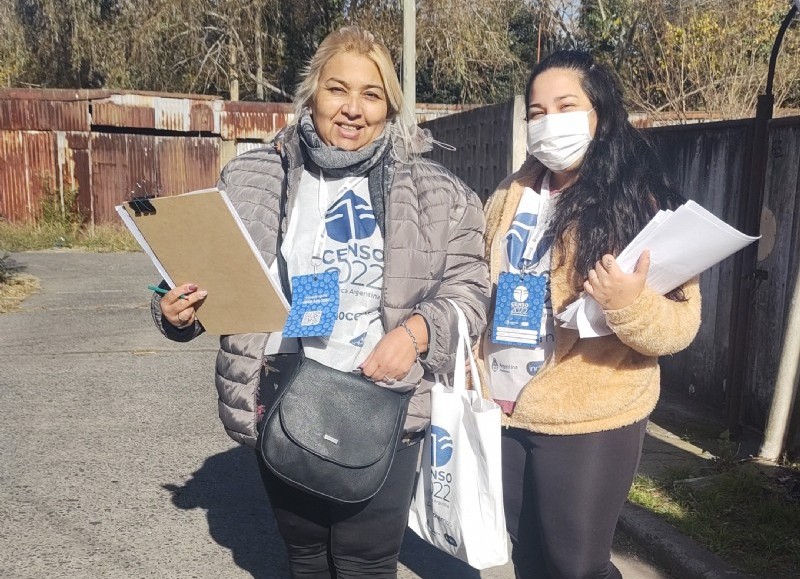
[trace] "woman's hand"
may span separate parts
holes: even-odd
[[[640,256],[632,274],[625,274],[620,268],[613,256],[609,254],[604,255],[596,264],[594,269],[589,272],[588,278],[583,284],[584,290],[598,302],[604,310],[616,310],[624,308],[633,303],[645,287],[646,279],[650,264],[650,255],[649,250],[645,249]]]
[[[411,337],[404,327],[400,326],[384,335],[373,350],[361,365],[362,374],[374,381],[380,381],[389,383],[404,378],[408,373],[417,358],[417,354]],[[415,314],[406,321],[406,325],[417,341],[420,355],[427,351],[429,339],[426,322],[422,316]]]
[[[196,284],[188,283],[176,287],[165,294],[160,301],[162,316],[172,325],[179,329],[182,329],[194,324],[196,317],[196,311],[200,306],[207,295],[207,291],[198,291]]]

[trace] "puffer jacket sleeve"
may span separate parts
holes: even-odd
[[[463,310],[469,326],[471,339],[474,343],[485,328],[490,288],[488,267],[483,257],[485,220],[480,200],[474,192],[453,176],[452,181],[453,192],[450,211],[450,220],[445,273],[438,290],[434,296],[418,304],[414,311],[425,317],[429,330],[429,350],[421,361],[424,369],[433,373],[448,373],[455,367],[455,354],[458,337],[456,314],[446,299],[452,299]]]
[[[688,347],[698,332],[701,320],[701,296],[699,286],[699,278],[695,277],[682,286],[684,300],[676,301],[660,295],[646,287],[633,303],[622,309],[605,311],[606,322],[621,341],[639,353],[649,356],[662,356],[676,353]]]
[[[180,329],[169,323],[162,315],[160,304],[162,296],[154,291],[151,301],[151,312],[155,325],[164,336],[173,341],[180,342],[188,342],[203,333],[204,329],[199,321],[195,321],[193,325]],[[165,289],[170,289],[168,284],[162,280],[158,287]]]

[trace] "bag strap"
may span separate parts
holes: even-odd
[[[286,206],[288,195],[288,182],[289,176],[287,163],[284,161],[284,177],[279,200],[279,215],[277,237],[277,246],[276,257],[278,264],[279,275],[283,292],[290,304],[291,302],[291,285],[289,284],[287,266],[285,259],[282,253],[283,233],[283,225],[286,215]]]
[[[292,296],[291,285],[288,278],[288,271],[287,264],[282,252],[283,234],[283,224],[286,217],[286,206],[288,199],[288,181],[289,177],[288,162],[284,157],[283,161],[284,173],[284,177],[282,189],[279,202],[279,216],[277,236],[277,245],[276,256],[279,274],[282,290],[291,306]],[[300,353],[302,350],[302,343],[299,337],[297,339]]]
[[[476,362],[472,350],[471,343],[467,321],[462,309],[452,300],[448,298],[447,300],[454,309],[457,317],[457,324],[459,336],[456,351],[456,365],[454,371],[454,377],[452,386],[454,392],[462,392],[466,390],[466,370],[464,364],[464,360],[469,360],[471,374],[473,382],[477,386],[476,390],[480,391],[480,377],[478,371]]]

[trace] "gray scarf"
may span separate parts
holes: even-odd
[[[298,123],[301,142],[312,161],[328,175],[334,178],[342,178],[362,175],[374,167],[381,159],[388,149],[389,140],[386,136],[389,123],[380,137],[360,150],[356,151],[347,151],[334,146],[328,146],[322,142],[314,126],[310,112],[306,110],[302,114]]]
[[[324,144],[316,131],[309,111],[305,109],[298,122],[298,133],[301,146],[313,163],[319,167],[325,174],[335,178],[342,178],[367,174],[370,197],[377,224],[385,238],[385,198],[388,194],[391,177],[390,165],[391,155],[386,154],[390,148],[390,139],[387,135],[390,131],[390,120],[386,125],[383,134],[370,144],[358,151],[348,151]]]

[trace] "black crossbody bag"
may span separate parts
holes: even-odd
[[[361,375],[336,370],[305,357],[301,347],[299,353],[268,356],[261,374],[261,392],[267,409],[256,445],[268,469],[283,481],[316,496],[342,503],[361,502],[374,496],[385,482],[401,437],[409,402],[414,391],[401,393],[381,387]],[[282,238],[281,226],[285,217],[286,190],[281,194],[277,257],[283,291],[291,302],[291,293],[286,264],[281,252]]]

